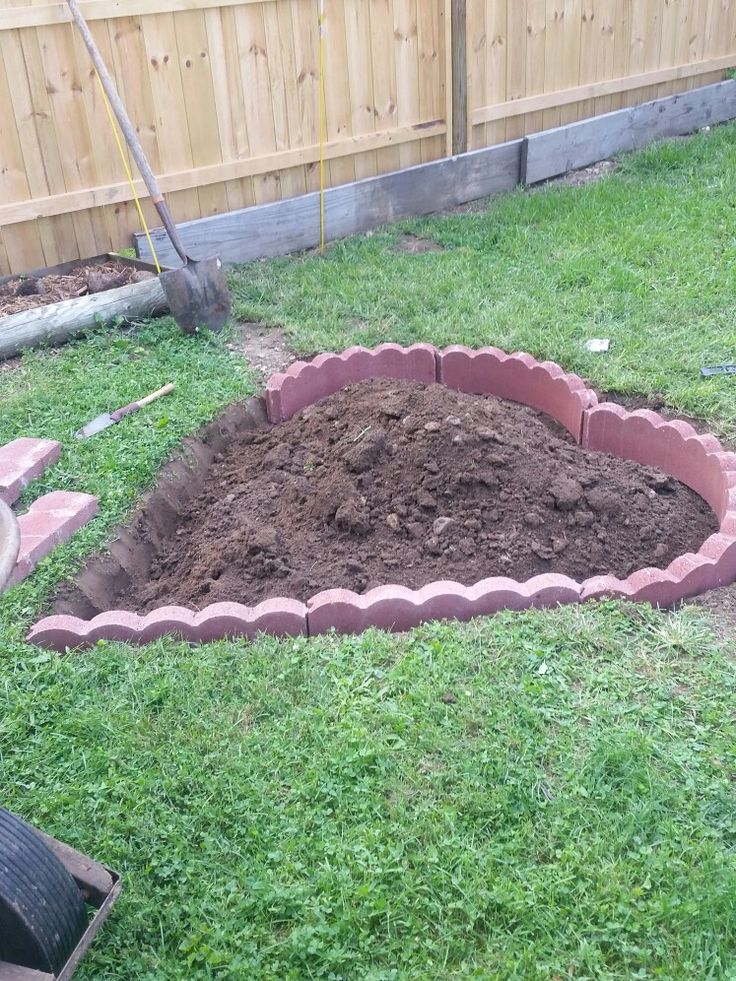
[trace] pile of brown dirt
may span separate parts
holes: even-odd
[[[718,528],[714,513],[692,490],[651,468],[582,449],[548,417],[508,401],[451,392],[442,386],[381,380],[355,384],[274,428],[240,433],[212,466],[203,489],[180,518],[174,534],[153,558],[150,581],[135,581],[114,604],[143,612],[172,603],[199,609],[220,600],[252,603],[277,595],[304,599],[325,588],[346,587],[359,592],[390,582],[416,587],[445,578],[469,584],[497,574],[523,581],[551,570],[581,580],[600,572],[625,576],[646,565],[665,566],[683,552],[694,551]]]
[[[40,277],[18,277],[0,285],[0,318],[65,300],[124,286],[151,277],[152,273],[127,264],[112,260],[104,263],[80,266],[65,274],[57,274]]]

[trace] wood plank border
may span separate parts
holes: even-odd
[[[514,188],[519,180],[522,140],[497,146],[375,177],[330,189],[326,193],[326,232],[331,241],[407,217],[426,214]],[[218,253],[224,262],[235,263],[276,256],[317,246],[320,238],[320,197],[317,192],[295,198],[189,222],[178,226],[186,251],[195,258]],[[161,263],[179,264],[163,228],[151,233]],[[136,234],[136,249],[140,258],[150,254],[145,236]]]
[[[714,125],[736,118],[736,81],[731,80],[669,97],[545,131],[528,137],[521,183],[532,184],[594,163],[621,153],[638,149],[657,139],[686,135],[708,125]]]
[[[473,126],[543,110],[551,109],[603,96],[614,95],[653,85],[670,82],[726,69],[736,66],[736,53],[698,62],[645,72],[626,77],[595,82],[566,89],[513,100],[472,110]]]
[[[736,81],[730,80],[562,127],[514,141],[330,189],[326,196],[327,235],[331,241],[408,217],[427,214],[515,188],[518,183],[534,183],[666,136],[685,135],[705,125],[736,119]],[[312,194],[185,223],[179,226],[186,250],[196,258],[216,253],[226,262],[235,263],[282,255],[316,246],[319,241],[319,194]],[[178,260],[162,228],[151,233],[162,263],[176,265]],[[144,235],[134,235],[138,256],[145,259],[152,258]]]
[[[200,167],[181,172],[162,175],[159,179],[160,186],[165,193],[211,185],[312,163],[319,160],[319,147],[315,145],[270,153],[266,155]],[[133,200],[133,194],[127,181],[118,183],[0,205],[0,227],[19,223]],[[340,139],[326,144],[324,149],[326,159],[334,159],[368,151],[444,135],[448,131],[444,120],[433,120],[428,122]],[[143,181],[137,180],[135,184],[136,192],[142,200],[149,196]]]

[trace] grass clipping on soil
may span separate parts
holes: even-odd
[[[251,604],[278,595],[304,599],[325,588],[344,587],[360,592],[388,582],[418,587],[443,578],[470,584],[491,576],[506,576],[522,581],[551,570],[580,580],[603,572],[625,577],[639,567],[665,566],[681,553],[696,551],[717,526],[715,515],[700,497],[680,483],[652,468],[582,449],[547,416],[512,402],[449,391],[444,386],[382,380],[355,384],[274,428],[241,434],[215,460],[203,489],[180,516],[173,536],[152,559],[149,582],[137,578],[117,603],[143,612],[169,603],[198,608],[226,600]]]

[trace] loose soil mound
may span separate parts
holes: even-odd
[[[648,565],[664,566],[686,551],[695,551],[718,526],[713,512],[693,491],[654,469],[583,450],[549,418],[516,403],[452,392],[441,386],[381,380],[355,384],[276,428],[239,434],[213,464],[202,492],[194,498],[172,537],[153,557],[150,581],[136,581],[115,604],[143,612],[161,605],[178,604],[198,609],[218,601],[256,602],[277,595],[305,599],[324,588],[346,587],[359,592],[389,582],[418,587],[443,578],[467,584],[498,574],[522,581],[551,570],[580,580],[602,572],[623,576]]]

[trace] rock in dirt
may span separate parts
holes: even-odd
[[[291,455],[289,448],[284,444],[279,443],[267,452],[263,457],[263,466],[267,469],[280,469],[288,465]]]
[[[553,548],[538,541],[533,540],[530,546],[532,552],[539,558],[546,562],[548,562],[555,558],[556,553]]]
[[[475,430],[477,436],[482,442],[501,442],[494,431],[487,427],[481,427]]]
[[[419,491],[416,496],[417,503],[420,508],[428,510],[434,510],[437,506],[436,499],[430,494],[425,491]]]
[[[386,435],[384,430],[376,427],[368,432],[345,451],[343,459],[348,469],[356,473],[362,473],[374,466],[383,453],[386,447]]]
[[[434,535],[438,537],[457,526],[456,520],[450,517],[443,516],[436,519],[432,526]]]
[[[334,517],[338,508],[342,502],[358,497],[357,489],[350,479],[343,475],[337,475],[333,480],[325,483],[318,481],[315,490],[308,503],[305,517],[315,519],[320,522],[328,522]]]
[[[646,478],[646,484],[657,493],[673,493],[676,489],[677,483],[671,476],[653,471]]]
[[[104,271],[92,267],[87,274],[87,284],[89,293],[94,294],[121,287],[130,281],[130,276],[121,270],[117,271]]]
[[[623,505],[620,494],[616,494],[612,489],[598,486],[585,493],[586,500],[591,510],[597,513],[616,513],[620,511]]]
[[[275,553],[280,549],[280,542],[278,533],[275,528],[269,525],[259,525],[254,530],[250,538],[249,547],[249,551],[266,552]]]
[[[34,277],[30,277],[19,280],[18,284],[15,289],[15,296],[19,297],[36,296],[42,292],[38,279]]]
[[[537,513],[532,511],[524,514],[523,520],[525,525],[532,528],[538,528],[544,524],[544,519]]]

